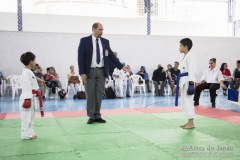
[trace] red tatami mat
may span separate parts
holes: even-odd
[[[64,111],[52,112],[52,115],[55,117],[74,117],[83,116],[87,116],[86,111],[84,110],[80,110],[82,111]]]
[[[6,113],[0,113],[0,120],[1,120],[5,119]]]
[[[214,118],[226,121],[237,124],[240,124],[240,113],[238,112],[234,112],[210,107],[196,106],[195,109],[196,114],[212,118]],[[149,108],[134,108],[114,109],[102,109],[101,112],[104,115],[125,114],[137,114],[152,113],[156,113],[177,112],[181,112],[181,107],[151,107]],[[65,111],[49,112],[45,112],[45,116],[43,117],[70,117],[87,116],[86,112],[85,110],[82,110],[78,111]],[[16,119],[20,118],[20,113],[0,113],[0,120],[7,119]],[[40,118],[41,117],[39,112],[36,113],[36,118]]]
[[[230,122],[237,124],[240,124],[240,113],[238,112],[234,112],[226,110],[222,110],[217,108],[207,107],[200,106],[196,106],[195,109],[196,114],[212,118],[215,118]]]
[[[21,112],[16,112],[14,113],[6,113],[5,119],[17,119],[21,118],[20,113]]]

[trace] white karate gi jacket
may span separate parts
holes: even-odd
[[[180,80],[179,87],[181,88],[185,85],[183,84],[188,84],[190,80],[191,81],[195,82],[196,80],[196,65],[195,60],[191,53],[190,52],[186,54],[179,66],[179,68],[181,72],[181,74],[184,73],[188,72],[188,76],[181,77]]]
[[[113,79],[115,80],[115,85],[123,85],[123,79],[125,74],[123,70],[122,69],[120,70],[117,68],[115,68],[113,74],[114,75],[118,75],[119,77],[118,78],[114,77]]]
[[[35,109],[39,107],[39,102],[37,97],[36,97],[32,94],[32,90],[38,90],[39,88],[37,81],[35,76],[31,70],[27,68],[24,68],[22,73],[20,83],[22,88],[22,92],[20,96],[19,103],[19,110],[29,110],[24,108],[23,109],[22,105],[25,99],[31,99],[31,107],[35,107]]]

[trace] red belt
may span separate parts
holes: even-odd
[[[36,90],[32,90],[32,94],[36,95],[38,97],[39,101],[40,110],[42,118],[44,115],[44,113],[42,107],[43,109],[42,96],[40,92],[41,91]]]

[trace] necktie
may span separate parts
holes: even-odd
[[[96,51],[97,54],[96,57],[97,55],[96,59],[98,65],[100,62],[100,50],[98,41],[99,39],[97,37],[96,42]]]

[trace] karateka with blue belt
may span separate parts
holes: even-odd
[[[193,44],[190,38],[185,38],[180,41],[180,46],[179,51],[185,55],[180,63],[179,68],[181,72],[178,77],[176,92],[176,97],[175,106],[178,106],[178,89],[181,88],[181,105],[184,113],[188,119],[188,122],[180,127],[184,129],[191,129],[195,128],[194,123],[194,119],[195,115],[193,98],[194,92],[194,83],[196,79],[196,67],[195,60],[193,56],[190,52],[191,49]]]

